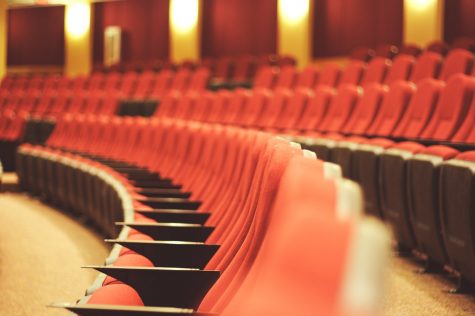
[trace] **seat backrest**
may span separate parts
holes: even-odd
[[[420,136],[420,135],[428,123],[431,116],[438,102],[441,93],[445,87],[445,82],[431,78],[427,78],[419,82],[415,91],[400,122],[392,134],[392,136],[397,137],[415,138]]]
[[[280,72],[278,76],[275,84],[275,88],[286,88],[290,89],[294,87],[296,79],[297,79],[297,72],[296,67],[292,66],[286,66],[282,68],[281,68]]]
[[[359,85],[360,84],[364,74],[366,70],[366,63],[362,61],[357,60],[353,60],[349,62],[349,63],[343,70],[339,83],[339,87],[340,86],[347,84]]]
[[[273,89],[276,79],[278,72],[277,68],[270,66],[261,66],[258,70],[255,78],[253,87],[256,88],[260,88]]]
[[[444,56],[450,51],[450,46],[446,43],[442,41],[437,40],[432,42],[427,45],[426,50],[429,51],[437,53]]]
[[[333,99],[336,94],[336,89],[328,86],[322,85],[317,88],[314,93],[312,97],[309,98],[309,100],[300,120],[297,123],[295,127],[296,130],[305,131],[311,131],[316,129],[322,121],[325,116],[328,109]]]
[[[399,51],[399,55],[407,55],[415,57],[417,57],[422,53],[422,49],[418,45],[412,44],[407,44],[403,46],[401,46]]]
[[[339,132],[347,122],[352,112],[354,107],[363,93],[363,90],[361,88],[354,85],[342,85],[337,91],[337,95],[333,99],[331,103],[323,121],[317,128],[318,131],[335,132]]]
[[[306,108],[310,99],[313,95],[313,91],[305,88],[301,88],[296,91],[283,108],[278,117],[273,127],[283,130],[296,128],[295,127],[303,113],[305,108]]]
[[[466,116],[462,124],[450,141],[456,142],[475,143],[475,98],[473,98],[470,107],[469,111]]]
[[[321,69],[320,75],[316,83],[316,88],[320,85],[324,85],[332,87],[336,87],[339,84],[342,73],[342,70],[337,64],[331,63],[326,65]]]
[[[285,107],[287,107],[290,99],[293,95],[292,90],[280,88],[282,89],[276,89],[273,94],[270,98],[268,103],[264,110],[261,114],[261,117],[256,121],[256,126],[260,128],[272,128],[276,127],[276,123],[279,118],[281,113]]]
[[[297,80],[295,86],[297,88],[312,88],[318,80],[319,73],[316,67],[312,65],[310,65],[306,67],[298,74]]]
[[[376,83],[371,83],[364,86],[364,92],[361,98],[360,98],[353,111],[351,117],[345,126],[340,130],[344,133],[357,134],[364,134],[372,123],[379,109],[385,95],[387,94],[388,88],[382,84]]]
[[[210,78],[210,72],[207,68],[201,67],[203,68],[199,68],[192,73],[189,83],[188,88],[190,90],[198,91],[202,91],[207,89]]]
[[[474,60],[473,53],[463,49],[453,49],[447,56],[444,62],[439,79],[446,81],[450,79],[453,75],[458,74],[470,74],[473,66]]]
[[[475,92],[475,78],[473,77],[461,74],[456,74],[449,79],[447,85],[442,93],[439,101],[429,123],[422,133],[421,138],[441,140],[450,140],[460,126],[467,113]]]
[[[409,80],[412,73],[413,69],[416,59],[412,56],[403,54],[396,57],[393,60],[392,66],[387,75],[384,83],[389,85],[396,81],[401,80]]]
[[[397,81],[391,85],[389,91],[385,96],[377,115],[367,131],[369,135],[387,136],[391,135],[400,121],[415,90],[415,85],[409,82],[401,81]]]
[[[383,57],[376,57],[369,62],[366,69],[362,79],[360,83],[363,86],[370,83],[383,83],[387,75],[391,68],[392,64],[391,60]]]
[[[426,78],[438,78],[442,65],[443,59],[442,55],[438,53],[430,51],[426,51],[420,55],[415,64],[410,80],[416,83],[416,84],[420,81]]]

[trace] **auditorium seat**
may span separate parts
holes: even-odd
[[[374,57],[368,64],[361,80],[360,85],[364,86],[371,83],[383,83],[385,80],[387,75],[391,68],[392,64],[391,60],[383,57]]]
[[[473,233],[473,223],[472,218],[474,202],[474,171],[475,156],[473,151],[467,151],[441,164],[440,171],[440,215],[443,241],[446,248],[450,266],[457,272],[460,273],[457,291],[466,291],[471,287],[466,285],[468,280],[472,285],[475,281],[475,261]]]
[[[381,183],[381,203],[383,215],[392,225],[395,231],[396,239],[403,250],[416,248],[416,242],[412,228],[410,223],[409,212],[407,184],[407,162],[417,154],[424,152],[425,147],[418,143],[412,142],[402,142],[391,147],[380,155],[380,164],[379,168]],[[475,90],[475,78],[460,74],[451,78],[441,95],[440,99],[428,125],[421,134],[421,138],[440,140],[450,140],[453,136],[460,124],[472,100]],[[447,156],[443,150],[444,156]]]
[[[403,54],[394,58],[392,62],[392,66],[387,75],[384,82],[385,84],[389,85],[396,81],[401,80],[405,81],[409,80],[413,70],[416,59],[412,56]]]
[[[437,41],[437,40],[428,44],[426,48],[427,51],[435,52],[444,56],[448,54],[450,50],[450,46],[446,43],[442,41]]]
[[[348,137],[343,137],[339,134],[335,135],[336,141],[332,145],[329,160],[341,166],[343,174],[346,178],[354,179],[352,168],[352,152],[357,145],[366,139],[357,135],[365,135],[373,124],[375,119],[381,116],[377,114],[385,113],[381,106],[388,93],[388,87],[375,83],[364,86],[364,92],[358,103],[353,111],[350,119],[340,131],[339,133],[353,135]]]
[[[288,102],[284,105],[272,127],[275,129],[282,131],[289,130],[296,126],[298,122],[302,116],[305,109],[308,105],[311,99],[314,95],[313,91],[305,88],[301,88],[296,90],[294,94],[289,98]]]
[[[453,49],[446,57],[439,77],[441,80],[448,81],[454,74],[470,74],[473,66],[474,60],[473,53],[463,49]]]
[[[406,44],[399,48],[399,55],[407,55],[415,57],[417,57],[421,54],[422,50],[418,45],[412,44]]]
[[[426,78],[438,78],[440,72],[442,67],[443,59],[442,55],[438,53],[430,51],[425,51],[418,57],[413,70],[410,80],[416,83],[416,85],[420,81]]]
[[[340,86],[347,84],[358,85],[362,82],[363,76],[366,70],[366,65],[367,64],[362,61],[357,60],[353,60],[349,62],[347,66],[343,69],[341,77],[338,83],[339,87]]]
[[[319,71],[317,69],[314,65],[310,65],[306,67],[298,74],[295,86],[297,88],[311,88],[315,86],[316,82],[318,82],[319,75]]]
[[[258,70],[255,77],[253,85],[254,88],[260,88],[273,89],[278,75],[278,68],[277,68],[270,66],[263,66],[258,69]]]
[[[256,127],[265,130],[270,130],[275,127],[278,119],[279,119],[284,108],[288,108],[289,101],[293,94],[292,90],[283,88],[281,88],[274,91],[273,95],[269,96],[269,100],[267,105],[264,109],[260,118],[256,122]]]
[[[446,85],[442,82],[431,78],[422,80],[415,91],[415,86],[409,83],[402,82],[393,84],[388,94],[383,102],[380,112],[381,117],[388,117],[388,125],[381,125],[385,130],[376,130],[369,132],[379,134],[384,137],[391,136],[413,138],[418,137],[425,127],[438,101],[441,92]],[[380,155],[394,144],[392,140],[379,137],[364,142],[354,149],[353,155],[352,172],[354,178],[362,187],[365,193],[365,197],[366,213],[383,218],[379,194],[379,163]],[[402,115],[399,124],[396,125],[399,116]],[[376,119],[374,124],[378,124],[379,119]],[[393,108],[397,114],[393,116]],[[388,114],[384,114],[387,110]]]
[[[340,82],[342,71],[341,69],[337,64],[331,63],[326,65],[321,69],[320,75],[317,81],[316,85],[324,85],[332,87],[336,87]]]
[[[313,97],[310,98],[303,112],[302,116],[300,120],[292,129],[299,131],[303,133],[310,132],[316,130],[322,121],[325,116],[332,101],[336,94],[336,90],[332,87],[324,85],[318,86],[314,93]]]
[[[297,77],[298,74],[296,69],[295,66],[286,66],[282,68],[281,68],[276,80],[274,87],[275,88],[287,88],[289,89],[294,88]]]

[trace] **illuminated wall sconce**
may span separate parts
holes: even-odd
[[[170,10],[171,22],[173,29],[178,32],[186,33],[195,28],[198,22],[199,10],[199,0],[171,0],[170,6]]]
[[[309,0],[279,0],[279,10],[280,14],[284,19],[287,23],[292,24],[297,23],[307,16],[309,12]]]
[[[72,2],[66,6],[66,31],[67,35],[73,38],[80,38],[89,32],[90,28],[90,21],[91,17],[90,6],[87,2]]]
[[[428,8],[432,7],[436,4],[437,0],[409,0],[407,3],[415,10],[423,11],[428,9]]]

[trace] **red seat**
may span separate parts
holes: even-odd
[[[274,88],[286,88],[290,89],[294,87],[297,77],[297,71],[295,67],[293,66],[286,66],[282,68],[281,69],[279,74],[278,74]]]
[[[439,78],[442,80],[447,81],[453,76],[457,74],[470,74],[473,66],[474,61],[474,57],[472,53],[463,49],[453,49],[447,56],[444,62]]]
[[[322,68],[321,72],[316,84],[316,88],[319,85],[324,85],[332,87],[336,87],[340,82],[341,74],[342,76],[342,71],[340,67],[336,64],[331,63],[333,64],[328,64]]]
[[[474,179],[475,151],[468,151],[458,155],[453,159],[447,161],[441,164],[439,193],[440,199],[440,217],[442,232],[442,236],[449,260],[449,265],[460,274],[458,286],[460,290],[466,290],[466,286],[475,283],[475,260],[473,230],[474,196],[473,192],[474,184]]]
[[[314,95],[309,100],[304,111],[300,120],[294,127],[294,129],[299,131],[306,132],[313,131],[317,129],[325,116],[329,107],[333,100],[336,94],[336,90],[334,88],[327,86],[323,85],[318,87],[315,91]]]
[[[318,82],[319,73],[315,66],[311,65],[305,67],[298,75],[295,86],[297,88],[310,88],[314,87],[316,82]]]
[[[361,84],[362,79],[364,74],[366,70],[366,65],[367,64],[362,61],[357,60],[353,60],[343,69],[341,77],[338,83],[339,87],[340,86],[347,84],[357,85]]]
[[[391,68],[392,64],[391,60],[383,57],[376,57],[369,62],[367,66],[361,81],[360,83],[361,87],[371,83],[382,83],[385,81],[386,77],[389,72]]]
[[[416,83],[416,85],[420,81],[426,78],[438,78],[440,72],[442,67],[443,57],[439,54],[435,52],[430,51],[426,51],[419,56],[415,64],[410,80]]]
[[[392,66],[387,75],[384,83],[388,85],[392,84],[393,82],[401,80],[406,81],[410,79],[414,66],[416,59],[412,56],[403,54],[395,57],[393,61]]]
[[[127,285],[123,284],[111,284],[100,288],[94,292],[88,300],[86,304],[94,304],[117,305],[144,306],[142,300],[136,291],[131,287]]]

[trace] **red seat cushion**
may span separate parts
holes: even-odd
[[[143,306],[144,305],[142,300],[136,291],[131,287],[127,285],[123,284],[111,284],[100,288],[94,292],[86,304],[97,304],[116,305],[120,305]]]

